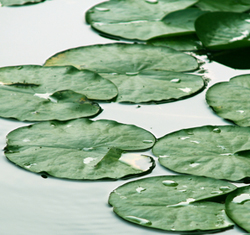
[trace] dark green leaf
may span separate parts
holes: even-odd
[[[14,6],[28,4],[32,4],[42,2],[45,0],[0,0],[0,7],[1,5],[4,6]]]

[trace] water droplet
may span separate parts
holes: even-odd
[[[31,112],[31,114],[38,114],[40,112],[37,111],[33,111],[35,112]]]
[[[250,194],[248,193],[244,193],[240,195],[235,197],[233,200],[233,202],[239,204],[243,204],[249,201],[250,201]]]
[[[55,98],[51,97],[52,93],[47,93],[41,94],[35,93],[34,96],[36,96],[40,98],[47,99],[54,103],[57,103],[57,100]]]
[[[30,139],[23,139],[23,142],[30,142]]]
[[[221,133],[221,130],[218,128],[214,128],[213,131],[215,133]]]
[[[241,114],[245,112],[244,110],[237,110],[236,112],[240,113]]]
[[[235,154],[231,153],[223,153],[225,154],[221,154],[219,155],[226,156],[233,156]]]
[[[158,2],[158,0],[145,0],[145,2],[152,4],[157,4]]]
[[[200,163],[192,163],[188,165],[193,168],[194,167],[196,167],[200,165]]]
[[[194,135],[194,133],[190,131],[186,133],[189,135]]]
[[[93,147],[91,147],[87,148],[85,147],[81,150],[85,151],[89,151],[93,150]]]
[[[182,137],[179,139],[184,140],[189,138],[191,137]]]
[[[162,184],[166,186],[172,186],[173,187],[178,185],[178,183],[172,180],[165,180],[161,182],[163,183]]]
[[[96,158],[88,157],[84,159],[83,158],[83,163],[86,164],[88,164],[93,161],[97,159]]]
[[[222,149],[225,150],[227,149],[223,146],[221,145],[219,145],[217,146],[217,147]]]
[[[111,10],[109,8],[99,7],[95,7],[95,10],[102,12],[107,12]]]
[[[146,189],[140,186],[135,190],[139,193],[140,193],[146,190]]]
[[[190,204],[190,203],[195,201],[195,199],[193,198],[188,198],[186,201],[182,202],[172,205],[168,205],[167,207],[173,207],[186,206]]]
[[[219,189],[223,192],[229,191],[230,189],[230,187],[228,186],[221,186]]]
[[[199,188],[202,190],[203,190],[206,188],[204,187]]]
[[[177,79],[173,79],[169,82],[176,83],[180,83],[182,81],[180,79],[176,78]]]
[[[221,194],[221,191],[212,191],[211,194]]]
[[[143,140],[143,143],[153,143],[155,141],[151,140]]]
[[[71,127],[73,125],[67,125],[67,127]]]
[[[180,90],[186,93],[189,93],[192,89],[187,87],[185,88],[177,88]]]
[[[190,141],[190,142],[198,144],[201,142],[198,141]]]
[[[38,165],[35,163],[31,163],[33,164],[27,163],[29,164],[24,164],[24,167],[29,169],[30,168],[33,166]]]
[[[126,217],[129,221],[137,223],[143,225],[152,225],[152,222],[149,220],[142,218],[134,216],[125,216],[125,219]]]
[[[179,190],[179,192],[186,192],[188,190],[184,189],[183,190]]]
[[[159,158],[169,158],[171,156],[165,155],[160,155]]]
[[[139,74],[139,72],[126,72],[126,75],[131,76],[135,76]]]
[[[250,23],[250,19],[245,19],[246,22]]]

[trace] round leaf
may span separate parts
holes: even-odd
[[[117,44],[95,45],[71,49],[60,53],[48,59],[45,65],[49,66],[72,65],[80,69],[89,69],[99,73],[102,76],[112,81],[118,88],[118,101],[134,102],[144,102],[152,100],[166,100],[185,97],[195,93],[203,87],[204,83],[200,77],[188,76],[186,80],[189,81],[187,87],[183,87],[181,82],[180,84],[169,83],[170,77],[174,77],[170,80],[177,79],[182,80],[184,76],[180,73],[170,73],[165,71],[172,71],[179,72],[197,69],[198,65],[196,59],[188,55],[169,48],[151,46],[140,44],[121,44]],[[169,86],[170,91],[177,88],[177,94],[169,93],[171,94],[163,93],[161,92],[162,88]],[[185,89],[182,93],[182,97],[180,94],[178,88]],[[153,88],[151,83],[155,84]],[[155,91],[159,89],[159,93]]]
[[[78,119],[66,122],[61,122],[55,121],[45,122],[17,129],[8,134],[7,139],[7,145],[5,149],[5,154],[8,159],[17,165],[23,168],[36,173],[46,172],[50,175],[61,178],[78,179],[94,179],[109,178],[116,179],[131,175],[138,175],[150,172],[154,166],[153,158],[136,154],[126,153],[123,151],[142,150],[152,147],[154,143],[155,139],[153,135],[145,130],[133,125],[127,125],[107,120],[92,121],[87,119]]]
[[[237,187],[229,183],[222,181],[213,179],[194,176],[186,177],[188,176],[159,176],[141,179],[124,184],[113,191],[110,195],[109,200],[109,204],[113,206],[114,212],[124,219],[134,223],[149,227],[172,231],[181,231],[212,230],[225,229],[233,226],[233,224],[226,215],[224,205],[217,203],[203,201],[232,191]]]
[[[242,75],[231,78],[229,82],[221,82],[216,84],[209,88],[206,94],[206,100],[208,104],[212,107],[216,114],[225,119],[231,120],[235,123],[240,126],[250,126],[250,107],[249,103],[250,87],[250,74],[245,74],[247,75]]]
[[[243,13],[221,12],[213,12],[209,13],[205,13],[196,20],[195,25],[196,32],[203,45],[208,48],[214,50],[229,49],[250,46],[250,40],[249,42],[250,34],[250,18],[249,14]]]
[[[180,130],[169,134],[159,139],[153,148],[153,152],[159,159],[160,164],[171,170],[181,173],[204,176],[220,179],[224,179],[232,181],[238,181],[247,177],[250,177],[250,160],[249,156],[250,152],[250,143],[249,139],[250,133],[250,128],[234,126],[204,126],[200,127]]]
[[[247,187],[243,187],[239,188],[235,191],[229,194],[226,200],[226,211],[229,217],[238,225],[247,231],[250,232],[250,226],[249,222],[250,216],[250,186],[245,186]]]

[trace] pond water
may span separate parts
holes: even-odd
[[[6,160],[2,151],[0,159],[0,170],[1,174],[0,181],[1,194],[0,199],[0,231],[2,235],[52,234],[69,235],[91,234],[95,235],[118,234],[122,235],[133,234],[139,235],[162,234],[175,234],[141,227],[124,221],[116,216],[107,202],[109,194],[113,189],[126,182],[126,180],[89,182],[81,181],[62,180],[51,177],[42,177],[38,174],[34,174],[17,167]],[[100,36],[94,32],[84,23],[84,12],[101,0],[51,0],[39,4],[20,7],[0,7],[0,30],[1,34],[0,47],[0,67],[15,65],[34,64],[43,64],[47,58],[58,52],[69,48],[100,43],[106,43],[115,41]],[[134,105],[129,105],[113,103],[108,104],[100,103],[104,111],[94,119],[109,119],[128,124],[134,124],[151,132],[158,138],[166,134],[179,129],[207,125],[225,125],[229,123],[214,114],[205,101],[205,90],[199,94],[188,99],[166,104]],[[209,63],[204,57],[200,57],[207,62],[202,66],[206,71],[206,76],[211,79],[208,86],[220,81],[227,81],[235,75],[250,73],[250,70],[235,70],[214,62]],[[15,128],[29,124],[16,121],[0,119],[0,144],[1,150],[5,145],[5,135]],[[173,174],[162,167],[156,162],[156,168],[149,176]],[[227,235],[243,234],[245,232],[237,227],[231,230],[219,233]]]

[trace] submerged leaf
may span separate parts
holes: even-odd
[[[172,73],[175,72],[190,71],[198,68],[198,64],[195,58],[186,54],[174,50],[169,48],[138,44],[125,44],[117,43],[115,44],[96,45],[76,48],[65,51],[55,55],[48,59],[45,65],[50,66],[72,65],[80,69],[89,69],[98,73],[102,76],[112,81],[118,88],[118,102],[146,102],[152,100],[158,101],[161,100],[168,100],[185,97],[194,94],[205,86],[201,77],[197,76],[185,75],[181,73]],[[176,90],[177,94],[162,92],[163,87],[172,90]],[[177,84],[169,81],[173,79],[178,79],[184,83]],[[179,90],[184,89],[181,96]],[[188,85],[183,88],[183,84]],[[157,89],[161,92],[156,92]]]
[[[209,88],[206,94],[206,100],[208,104],[212,107],[216,114],[225,119],[231,120],[235,123],[240,126],[250,126],[250,107],[249,103],[250,87],[250,77],[249,73],[244,75],[241,75],[231,78],[229,82],[221,82],[216,84]]]
[[[82,117],[89,117],[98,114],[101,110],[98,104],[88,101],[88,99],[107,100],[114,98],[117,94],[117,89],[114,84],[95,73],[87,70],[80,71],[73,67],[43,67],[35,65],[23,65],[25,66],[6,67],[0,68],[0,116],[7,118],[15,118],[24,121],[36,121],[57,119],[58,120],[67,120]]]
[[[250,186],[245,186],[247,187],[243,187],[239,188],[235,191],[229,194],[226,200],[226,211],[229,217],[239,226],[249,232],[250,232],[250,226],[249,222],[250,218]]]
[[[127,176],[144,174],[150,172],[154,166],[154,162],[152,158],[138,154],[126,153],[123,151],[135,151],[147,149],[153,146],[155,139],[153,135],[145,130],[133,125],[127,125],[107,120],[92,121],[87,119],[78,119],[66,122],[61,122],[55,121],[45,122],[17,129],[9,133],[7,137],[7,145],[5,149],[5,154],[8,159],[17,165],[23,168],[36,173],[46,172],[50,175],[61,178],[78,179],[88,179],[92,180],[106,178],[118,179]]]
[[[247,177],[250,177],[250,128],[246,127],[230,126],[204,126],[200,127],[180,130],[169,134],[159,139],[153,148],[153,152],[159,159],[160,164],[176,172],[210,177],[218,179],[224,179],[232,181],[238,181]]]
[[[4,6],[15,6],[28,4],[32,4],[42,2],[46,0],[0,0],[0,7],[1,5]]]
[[[236,186],[226,182],[208,178],[193,176],[179,176],[159,176],[141,179],[124,184],[113,191],[110,195],[109,200],[109,204],[113,206],[114,212],[124,219],[137,224],[148,227],[161,229],[169,231],[176,231],[219,230],[229,228],[233,226],[233,222],[230,221],[226,215],[224,205],[217,203],[205,201],[220,195],[226,194],[236,189]]]
[[[213,12],[207,13],[201,16],[196,20],[195,25],[196,32],[203,45],[209,49],[216,50],[237,48],[250,46],[250,15],[245,13],[220,12]]]

